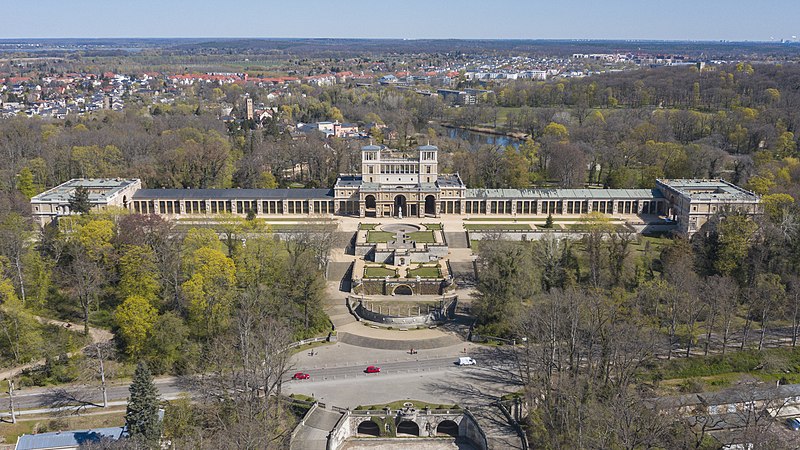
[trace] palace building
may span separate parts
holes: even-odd
[[[653,189],[468,189],[457,174],[439,174],[437,146],[425,145],[414,150],[402,151],[375,145],[362,147],[361,174],[341,174],[332,189],[143,189],[138,179],[74,179],[34,197],[31,201],[33,215],[42,226],[63,215],[69,215],[69,198],[78,186],[89,188],[92,207],[101,210],[111,207],[126,208],[136,213],[164,215],[171,218],[207,216],[224,213],[245,215],[251,212],[260,217],[281,216],[328,216],[335,215],[365,217],[440,217],[444,215],[533,217],[540,216],[579,216],[596,211],[613,217],[640,216],[652,219],[661,217],[675,221],[679,230],[690,234],[697,231],[713,213],[724,210],[735,210],[753,215],[762,213],[758,196],[723,180],[658,180]]]

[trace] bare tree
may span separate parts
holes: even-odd
[[[100,265],[89,257],[86,252],[82,251],[75,245],[72,255],[72,259],[66,268],[64,275],[68,288],[71,292],[72,296],[77,300],[83,313],[84,331],[85,336],[89,334],[89,321],[91,309],[97,301],[101,290],[107,280],[106,275]]]
[[[709,313],[706,322],[706,338],[704,346],[704,354],[708,355],[713,333],[718,325],[722,333],[722,354],[725,354],[730,334],[732,323],[739,305],[738,295],[738,286],[732,278],[715,275],[708,278],[704,281],[703,300],[707,306]]]
[[[288,370],[290,353],[287,346],[291,340],[290,330],[273,315],[265,288],[251,288],[240,294],[234,325],[227,334],[218,336],[209,346],[204,363],[205,369],[200,381],[206,405],[213,417],[212,421],[214,434],[227,436],[239,448],[277,448],[287,437],[281,433],[286,430],[283,404],[280,398],[282,384]]]
[[[98,381],[100,384],[100,388],[102,395],[102,405],[104,408],[108,406],[108,400],[107,385],[106,381],[108,376],[113,374],[113,361],[116,356],[116,350],[113,342],[106,342],[102,343],[94,343],[84,348],[84,364],[85,368],[84,373],[87,374],[90,381]]]

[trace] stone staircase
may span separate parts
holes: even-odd
[[[455,261],[451,260],[449,263],[452,274],[456,282],[459,287],[473,286],[476,282],[475,267],[473,261]]]
[[[344,298],[338,304],[334,305],[329,304],[326,308],[326,311],[331,321],[336,329],[345,325],[346,325],[357,321],[350,312],[346,305],[344,303]]]
[[[447,241],[449,248],[469,248],[467,237],[467,233],[464,231],[460,231],[458,232],[445,232],[445,237]]]
[[[486,434],[489,450],[523,450],[523,445],[522,440],[516,432],[513,426],[509,424],[506,418],[498,407],[494,405],[486,405],[478,408],[470,409],[473,415],[476,419],[481,429]]]
[[[327,270],[328,287],[327,288],[325,310],[334,326],[336,328],[356,321],[346,306],[345,300],[350,287],[350,269],[353,262],[348,261],[344,262],[329,262]]]
[[[447,347],[459,344],[463,342],[457,335],[448,335],[427,339],[408,340],[388,339],[384,339],[357,335],[340,331],[338,335],[338,341],[347,344],[356,346],[376,349],[393,350],[406,350],[410,348],[423,350]]]
[[[341,417],[341,413],[333,412],[317,407],[305,419],[298,427],[298,429],[290,444],[290,450],[325,450],[327,446],[327,437]]]

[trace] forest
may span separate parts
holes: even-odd
[[[221,122],[213,106],[223,98],[237,104],[246,93],[259,102],[267,92],[251,86],[192,86],[177,104],[153,106],[148,98],[131,98],[124,112],[106,111],[63,120],[16,117],[0,121],[0,352],[3,367],[44,360],[44,367],[21,375],[20,385],[46,385],[95,378],[98,358],[120,376],[129,376],[138,361],[146,361],[153,374],[207,374],[205,392],[228,400],[221,405],[178,403],[190,419],[171,426],[176,438],[212,448],[220,430],[262,449],[286,437],[287,408],[263,393],[279,393],[288,342],[327,333],[331,326],[322,309],[325,264],[333,241],[331,224],[320,222],[279,237],[260,221],[232,218],[202,228],[118,211],[75,216],[40,230],[30,219],[29,198],[48,188],[75,177],[138,177],[147,188],[328,187],[360,164],[359,143],[310,135],[295,140],[288,129],[298,121],[345,120],[360,123],[376,142],[402,149],[429,141],[440,148],[442,171],[459,173],[469,187],[543,187],[652,188],[656,178],[724,178],[762,195],[766,214],[756,220],[723,212],[693,237],[636,237],[597,216],[584,217],[587,234],[579,241],[544,240],[519,244],[498,239],[478,242],[479,293],[472,306],[478,332],[499,337],[526,337],[527,346],[518,362],[530,404],[539,403],[528,424],[532,441],[545,448],[706,448],[706,436],[655,419],[641,401],[663,391],[670,377],[686,380],[678,389],[688,393],[710,388],[707,376],[742,370],[764,381],[798,382],[800,362],[794,353],[769,348],[777,330],[786,330],[793,349],[800,329],[800,209],[800,162],[797,149],[800,120],[800,68],[795,65],[751,65],[744,63],[699,69],[687,67],[646,69],[573,79],[481,86],[493,90],[473,106],[455,108],[410,90],[341,85],[327,87],[293,86],[294,96],[278,99],[276,120],[262,126]],[[525,134],[519,145],[500,148],[450,139],[441,127],[489,128],[496,132]],[[88,343],[92,329],[112,331],[115,337],[107,354],[73,356]],[[755,425],[752,431],[768,442],[770,432]],[[688,361],[708,354],[703,370]],[[79,333],[54,320],[81,324]],[[459,88],[474,84],[459,78]],[[609,413],[625,410],[631,418]]]

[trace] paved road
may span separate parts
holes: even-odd
[[[519,390],[520,384],[507,350],[469,346],[467,352],[479,362],[477,366],[459,367],[455,363],[459,356],[463,356],[460,347],[453,347],[428,354],[423,351],[414,359],[406,352],[383,351],[372,360],[362,360],[362,364],[357,366],[340,366],[336,363],[313,366],[306,360],[298,361],[297,370],[309,374],[311,379],[288,382],[284,388],[285,392],[311,395],[328,404],[344,407],[353,407],[359,405],[383,403],[400,399],[412,399],[440,404],[457,403],[463,406],[477,406],[491,403],[504,393]],[[366,365],[377,365],[382,368],[380,374],[365,374]]]
[[[344,407],[391,401],[401,398],[412,398],[439,403],[456,403],[468,405],[476,392],[506,392],[519,389],[513,368],[506,356],[496,350],[469,346],[469,354],[479,361],[478,367],[459,367],[454,363],[461,354],[461,346],[410,356],[406,351],[369,351],[371,355],[365,353],[363,349],[338,343],[337,347],[315,349],[324,354],[311,357],[304,354],[296,356],[292,373],[299,371],[311,374],[311,379],[294,381],[287,378],[285,388],[286,393],[298,392],[316,397],[331,404]],[[15,406],[17,411],[46,409],[52,405],[53,390],[48,388],[19,389],[15,394]],[[154,380],[163,399],[172,399],[189,390],[187,384],[178,378],[167,377]],[[68,386],[69,390],[85,401],[100,404],[102,397],[98,386]],[[115,384],[108,387],[108,399],[115,402],[124,401],[129,395],[128,384]],[[381,366],[381,374],[364,374],[367,365]],[[0,399],[0,410],[8,411],[8,395],[3,395]],[[358,363],[347,363],[349,356],[354,353],[362,353]]]
[[[22,389],[15,392],[14,399],[15,407],[17,411],[46,409],[50,407],[54,393],[54,389],[48,388],[33,388],[31,389]],[[180,396],[186,389],[185,385],[177,378],[169,377],[154,380],[156,385],[163,399],[174,399]],[[92,402],[99,406],[102,402],[102,395],[98,386],[88,386],[72,385],[63,387],[74,393],[86,402]],[[115,384],[108,387],[108,398],[116,404],[123,404],[129,395],[128,384]],[[6,393],[0,400],[0,410],[8,410],[8,397]]]

